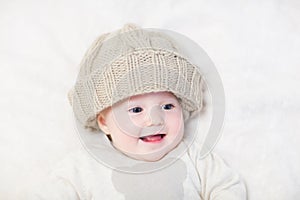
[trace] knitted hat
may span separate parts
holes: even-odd
[[[199,110],[202,108],[202,77],[198,67],[190,63],[181,53],[175,42],[167,35],[157,31],[149,30],[140,28],[132,24],[126,24],[123,28],[112,33],[107,33],[100,36],[87,51],[80,65],[80,70],[74,87],[69,93],[69,99],[72,106],[76,119],[87,128],[94,130],[99,130],[97,123],[97,115],[106,108],[114,104],[131,96],[152,92],[167,91],[172,92],[179,100],[186,115]]]

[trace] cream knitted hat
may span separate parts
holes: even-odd
[[[119,101],[135,95],[152,92],[167,91],[172,92],[179,100],[186,115],[198,111],[202,108],[202,77],[198,67],[192,64],[181,54],[179,49],[174,41],[165,34],[159,32],[140,28],[132,24],[126,24],[123,28],[112,33],[107,33],[100,36],[87,51],[80,65],[80,70],[74,88],[70,90],[68,96],[76,118],[81,123],[87,128],[94,130],[99,130],[96,119],[99,112]]]

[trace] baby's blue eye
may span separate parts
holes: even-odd
[[[175,107],[173,104],[166,104],[161,107],[166,110],[170,110]]]
[[[140,107],[135,107],[130,109],[129,108],[129,112],[136,113],[142,112],[144,110]]]

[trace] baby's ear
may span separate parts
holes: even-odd
[[[107,135],[109,135],[109,131],[106,121],[105,115],[103,113],[99,113],[97,117],[97,123],[100,129]]]

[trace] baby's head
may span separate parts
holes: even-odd
[[[152,161],[159,160],[178,145],[184,136],[184,121],[188,119],[192,113],[200,111],[202,104],[202,77],[198,68],[190,63],[185,57],[181,55],[176,43],[164,33],[139,28],[130,24],[124,26],[121,30],[111,33],[104,34],[97,39],[87,52],[81,64],[81,69],[74,87],[69,94],[69,98],[72,104],[76,118],[82,125],[94,131],[100,130],[106,134],[114,147],[130,157],[141,160]]]

